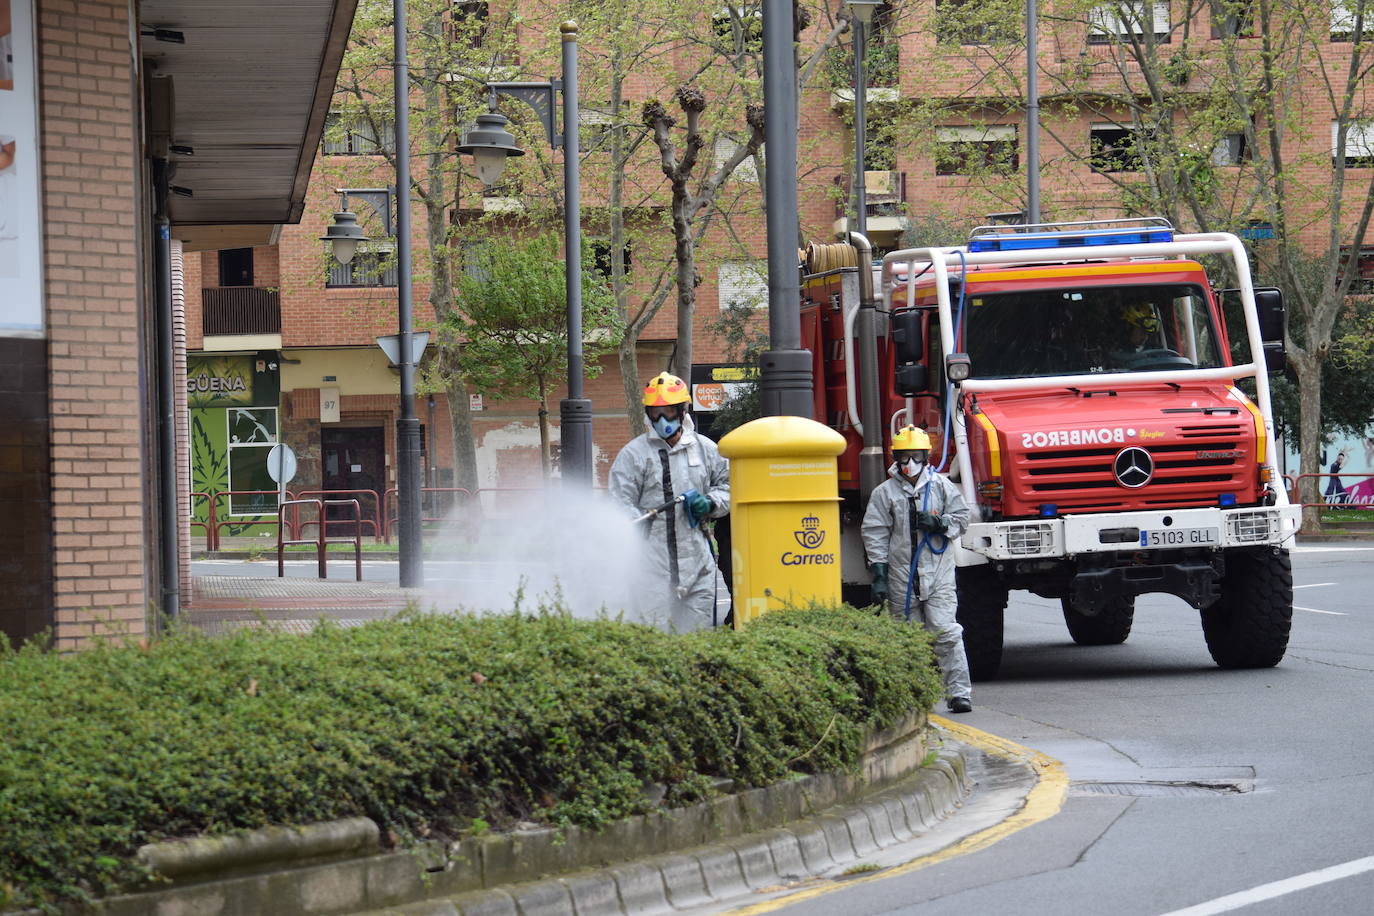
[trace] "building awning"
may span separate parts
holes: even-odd
[[[308,183],[358,0],[245,0],[233,3],[205,0],[145,0],[140,4],[141,50],[151,75],[172,75],[174,90],[173,146],[189,147],[194,153],[171,154],[177,169],[171,183],[192,195],[173,194],[169,206],[174,233],[190,250],[268,243],[279,225],[298,222],[303,214]],[[180,36],[185,42],[159,40],[153,30],[163,30],[163,38]]]

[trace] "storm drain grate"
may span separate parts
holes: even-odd
[[[1122,781],[1118,782],[1075,782],[1070,785],[1069,796],[1099,796],[1104,795],[1138,797],[1158,797],[1181,798],[1244,794],[1253,790],[1253,784],[1246,781]]]

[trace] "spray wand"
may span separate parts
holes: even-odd
[[[672,500],[645,513],[634,520],[635,524],[646,521],[671,508],[681,503],[688,503],[700,495],[694,487],[686,491]],[[690,527],[697,528],[701,523],[704,517],[695,515],[691,510],[689,505],[687,514]]]
[[[651,519],[663,512],[670,509],[680,503],[684,502],[688,494],[685,493],[678,496],[672,500],[652,509],[640,516],[634,519],[634,523],[640,523]]]

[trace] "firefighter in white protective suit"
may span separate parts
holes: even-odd
[[[636,519],[653,512],[647,520],[645,578],[638,590],[642,597],[639,611],[647,622],[680,633],[723,624],[730,609],[729,591],[717,564],[713,539],[703,522],[725,516],[730,508],[729,466],[713,441],[697,433],[688,408],[691,398],[685,381],[664,371],[645,386],[642,401],[651,430],[628,443],[616,457],[609,474],[609,488],[612,498]]]
[[[971,712],[971,684],[961,627],[956,619],[957,605],[954,553],[946,548],[967,529],[970,509],[956,485],[929,466],[931,443],[925,431],[908,425],[892,436],[893,464],[888,467],[889,478],[873,490],[860,530],[873,579],[874,601],[886,600],[889,613],[900,620],[919,622],[934,635],[935,652],[943,675],[946,703],[953,713]]]

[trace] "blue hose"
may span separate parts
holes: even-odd
[[[949,538],[944,535],[935,535],[931,532],[924,532],[916,548],[912,552],[912,557],[908,574],[908,582],[904,610],[904,618],[905,622],[910,622],[911,601],[913,586],[917,576],[917,565],[921,549],[928,549],[932,554],[937,556],[944,553],[948,547]],[[921,511],[926,511],[928,504],[929,491],[932,481],[930,476],[933,472],[927,466],[927,480],[923,489]],[[937,550],[931,541],[932,536],[939,536],[944,543]]]

